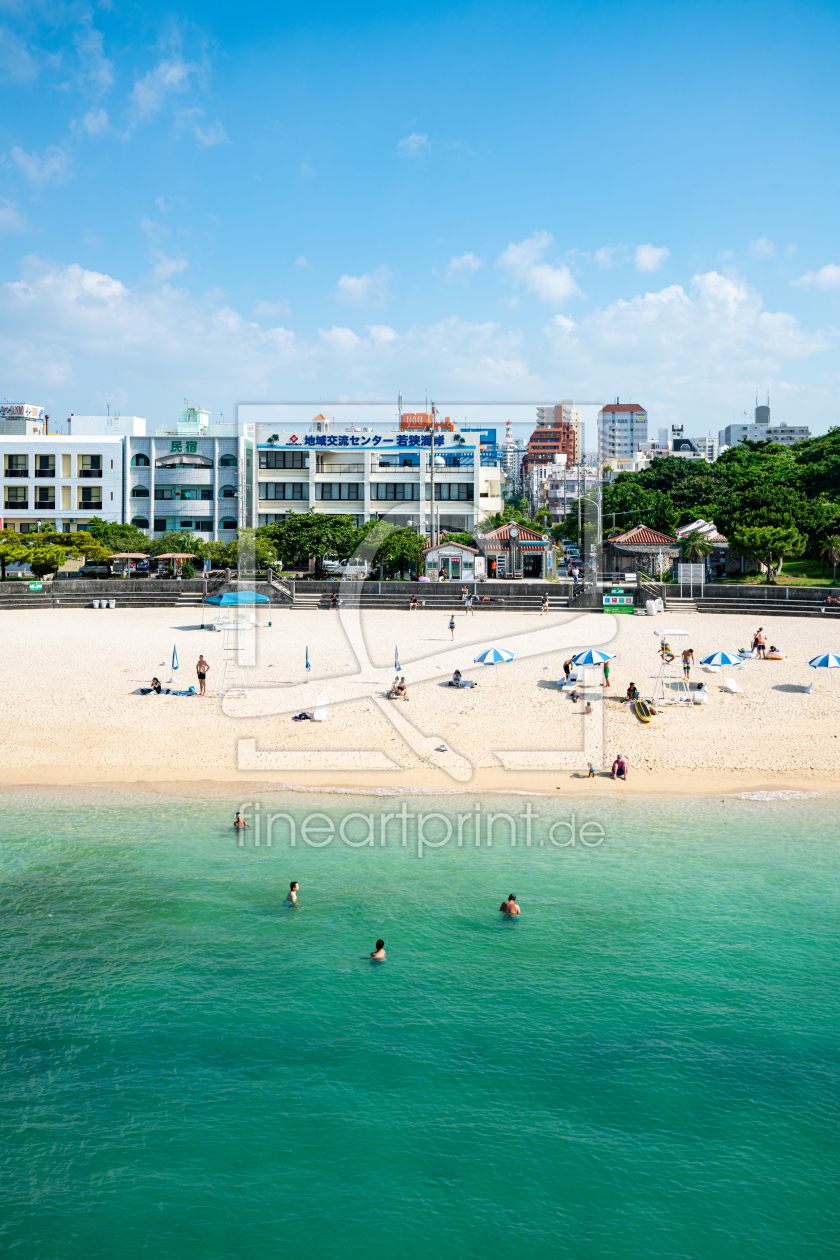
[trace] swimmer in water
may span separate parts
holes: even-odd
[[[248,827],[250,825],[243,818],[241,812],[237,812],[235,816],[233,827],[236,829],[243,829]]]
[[[520,908],[516,902],[515,894],[510,894],[508,900],[503,902],[500,907],[500,912],[504,914],[508,917],[513,917],[521,914]]]
[[[297,891],[299,887],[298,881],[291,881],[289,889],[286,898],[286,904],[295,907],[297,906]]]
[[[370,957],[371,961],[384,961],[386,958],[386,954],[383,939],[376,940],[375,950],[371,952]]]

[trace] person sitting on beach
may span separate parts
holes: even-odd
[[[585,715],[592,715],[592,709],[591,702],[587,702],[585,710]]]
[[[460,671],[456,669],[449,684],[450,687],[462,688],[464,684],[462,680],[462,676]]]
[[[291,881],[289,890],[286,896],[286,904],[295,907],[297,906],[297,891],[299,887],[298,881]]]
[[[151,690],[156,694],[161,694],[162,687],[160,682],[158,678],[154,677],[151,681]]]
[[[334,609],[338,609],[339,605],[339,600],[337,592],[334,592],[331,597],[329,606],[331,610]]]
[[[236,829],[245,829],[250,825],[244,819],[241,812],[237,812],[235,816],[233,827]]]
[[[376,941],[375,950],[371,952],[370,957],[371,961],[384,961],[386,958],[386,954],[384,946],[384,940],[380,939]]]
[[[409,611],[416,611],[418,607],[417,597],[414,595],[412,595],[409,607]]]
[[[674,655],[670,647],[669,643],[663,640],[660,645],[659,653],[664,662],[669,663],[674,660]]]
[[[396,675],[389,691],[387,694],[386,698],[391,699],[396,697],[400,681],[400,676]]]
[[[626,782],[628,778],[628,772],[629,768],[626,759],[619,753],[612,766],[611,775],[612,779],[620,778]]]
[[[639,692],[634,683],[632,681],[627,688],[626,701],[632,704],[639,697]]]
[[[575,689],[570,693],[570,697],[573,703],[577,703],[580,699],[580,695],[576,689]]]
[[[402,676],[396,686],[394,698],[408,700],[407,687],[405,676]]]
[[[508,899],[501,904],[499,911],[508,917],[513,917],[521,914],[521,910],[516,901],[515,894],[510,894]]]

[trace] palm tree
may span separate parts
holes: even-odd
[[[827,561],[832,564],[833,568],[832,584],[834,584],[836,579],[836,568],[838,563],[840,563],[840,535],[834,535],[827,538],[822,545],[820,552],[823,562]]]
[[[704,559],[715,549],[704,535],[700,534],[697,530],[693,530],[687,537],[682,540],[685,558],[690,563],[696,563]]]

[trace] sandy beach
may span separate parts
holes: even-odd
[[[3,697],[2,780],[8,784],[191,784],[203,791],[236,783],[297,787],[520,791],[698,792],[830,789],[840,787],[840,688],[826,671],[809,670],[806,660],[825,650],[837,651],[836,629],[815,618],[763,618],[767,639],[787,653],[784,661],[752,661],[714,676],[696,665],[691,679],[709,683],[707,705],[662,707],[654,721],[642,725],[621,700],[631,679],[649,697],[659,670],[657,630],[688,629],[697,660],[711,651],[749,646],[756,619],[696,614],[651,618],[577,614],[458,613],[453,643],[446,614],[400,611],[263,610],[257,619],[266,624],[238,636],[239,656],[248,665],[252,687],[212,697],[223,652],[223,635],[201,630],[193,610],[38,610],[6,613],[0,625],[7,668]],[[616,653],[607,690],[600,669],[590,670],[585,695],[594,708],[590,717],[556,686],[565,659],[588,645]],[[168,685],[173,644],[180,660],[177,687],[196,683],[195,664],[202,651],[210,665],[207,699],[135,694],[155,675]],[[383,699],[392,679],[395,647],[409,685],[409,702]],[[474,665],[474,656],[494,643],[516,652],[513,662],[498,667]],[[629,759],[629,783],[613,783],[605,774],[618,751]],[[293,713],[313,710],[318,696],[328,699],[326,722],[292,721]],[[479,686],[461,691],[447,685],[455,667]],[[723,677],[735,677],[744,694],[724,694]],[[594,780],[585,776],[590,759],[600,771]],[[307,646],[312,668],[307,680],[304,664]]]

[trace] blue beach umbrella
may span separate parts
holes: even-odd
[[[309,658],[308,645],[305,650],[306,655],[305,656],[305,667],[307,674],[310,670],[310,660]]]
[[[179,666],[177,651],[176,645],[173,645],[172,664],[172,669],[173,673],[178,670]]]
[[[494,673],[497,681],[498,675],[497,666],[499,662],[504,663],[511,661],[515,654],[508,649],[494,646],[486,650],[474,659],[475,663],[490,664],[494,664]]]
[[[606,653],[596,649],[587,649],[572,658],[574,666],[582,666],[602,664],[615,658],[615,654]]]
[[[394,665],[395,671],[399,673],[401,669],[398,652],[398,648],[399,647],[395,646],[395,663]]]
[[[840,668],[840,656],[829,653],[818,655],[808,662],[809,666],[816,669],[823,668],[831,670],[832,669]],[[833,675],[831,675],[831,682],[833,688]]]
[[[717,666],[732,666],[741,664],[743,658],[739,655],[721,650],[706,657],[701,659],[700,663],[704,665]]]

